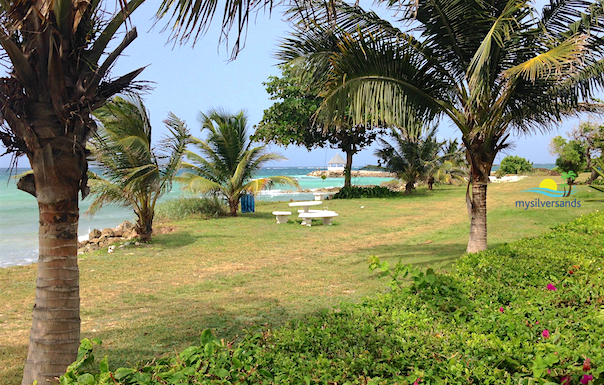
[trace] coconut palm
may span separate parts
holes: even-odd
[[[220,193],[227,199],[231,215],[236,217],[240,198],[245,193],[256,193],[263,189],[268,188],[276,184],[288,185],[299,187],[298,183],[295,179],[284,176],[276,176],[257,179],[253,177],[266,162],[286,159],[275,153],[266,153],[265,146],[253,147],[247,131],[247,118],[242,110],[234,116],[222,110],[211,109],[207,114],[200,114],[200,120],[202,124],[202,132],[207,131],[209,136],[204,140],[192,138],[191,142],[199,150],[199,154],[188,150],[186,155],[190,162],[183,162],[182,168],[186,171],[176,179],[183,184],[183,189],[198,193]]]
[[[466,183],[469,178],[467,163],[465,159],[465,152],[459,145],[457,139],[451,140],[450,139],[443,143],[441,150],[442,156],[442,160],[432,172],[430,176],[434,183],[449,184],[457,185],[461,183]]]
[[[406,194],[410,194],[415,188],[415,184],[419,181],[427,181],[434,173],[437,168],[446,160],[439,154],[443,144],[436,140],[436,126],[424,131],[421,125],[415,125],[408,128],[398,128],[392,129],[391,135],[394,140],[394,145],[383,139],[378,139],[382,146],[375,154],[383,165],[379,168],[396,174],[399,179],[405,181],[405,190]]]
[[[365,21],[375,16],[357,7],[339,5],[336,21],[357,26],[355,32],[345,28],[339,43],[340,52],[329,59],[332,67],[330,80],[324,90],[323,113],[343,111],[340,106],[348,106],[355,123],[379,122],[402,127],[409,116],[428,121],[436,117],[447,116],[459,130],[469,164],[471,189],[467,195],[470,218],[470,235],[467,251],[472,252],[487,249],[486,199],[488,178],[496,155],[507,146],[510,134],[523,134],[547,129],[565,117],[581,111],[600,111],[603,105],[593,102],[593,93],[603,85],[602,2],[553,1],[538,14],[529,1],[511,0],[415,0],[396,4],[403,21],[415,28],[416,34],[404,33],[385,22],[369,26]],[[329,11],[315,13],[314,25],[335,25],[325,15],[334,13]],[[297,46],[313,45],[312,35],[306,34]]]
[[[151,237],[155,206],[158,199],[170,189],[185,150],[189,135],[185,124],[172,114],[164,121],[171,134],[157,145],[152,147],[151,135],[152,131],[148,112],[139,95],[133,95],[128,98],[116,97],[95,112],[94,116],[99,120],[100,125],[91,143],[92,154],[96,165],[102,168],[102,174],[94,174],[89,182],[91,194],[95,197],[86,213],[94,214],[106,204],[119,204],[133,209],[137,217],[135,229],[141,241],[149,241]]]
[[[80,338],[79,291],[77,260],[78,194],[87,195],[87,154],[85,144],[95,126],[90,113],[115,94],[129,88],[141,69],[115,79],[108,78],[108,71],[122,52],[136,38],[136,29],[129,30],[111,52],[107,50],[108,44],[130,13],[139,6],[142,0],[131,0],[112,16],[102,1],[47,0],[31,1],[0,1],[0,46],[10,74],[0,80],[0,111],[5,124],[0,129],[0,138],[8,152],[16,156],[26,155],[34,172],[19,180],[18,187],[36,197],[40,213],[38,274],[29,349],[24,371],[23,383],[28,385],[37,380],[41,385],[63,373],[68,365],[76,359]]]

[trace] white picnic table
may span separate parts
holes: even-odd
[[[322,201],[299,201],[297,202],[293,202],[289,203],[290,208],[291,207],[301,207],[303,208],[303,212],[308,213],[311,206],[319,205],[322,204]]]

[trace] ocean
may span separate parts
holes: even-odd
[[[16,179],[10,179],[8,170],[1,170],[0,175],[0,268],[9,266],[30,264],[37,261],[38,253],[38,210],[37,203],[34,197],[16,188]],[[94,217],[88,217],[83,214],[87,209],[91,201],[90,197],[80,202],[80,218],[78,235],[83,236],[87,235],[92,229],[101,229],[109,227],[114,227],[125,220],[135,221],[135,216],[131,209],[112,205],[103,207]],[[311,177],[306,175],[318,167],[269,167],[259,171],[258,178],[279,175],[291,176],[297,179],[302,189],[307,190],[334,187],[342,187],[344,183],[344,178],[328,178],[324,180],[318,177]],[[281,188],[277,187],[270,190],[264,191],[257,196],[256,200],[265,201],[314,200],[313,192],[292,192],[293,188],[288,186]],[[359,177],[352,177],[352,185],[378,185],[393,178]],[[189,193],[184,192],[175,184],[172,190],[163,196],[160,201],[178,198]],[[16,173],[23,173],[26,169],[18,169]]]

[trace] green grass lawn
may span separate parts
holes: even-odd
[[[414,195],[397,198],[325,201],[323,207],[339,212],[333,226],[302,227],[292,219],[289,224],[277,225],[271,211],[288,209],[286,202],[267,203],[257,202],[255,212],[238,217],[207,220],[190,220],[157,225],[160,234],[154,236],[153,244],[119,250],[114,253],[99,252],[83,256],[80,263],[82,337],[100,337],[104,343],[97,355],[109,355],[111,367],[176,351],[195,342],[203,329],[212,327],[220,338],[234,339],[245,329],[279,325],[289,320],[327,308],[336,308],[343,301],[356,301],[367,295],[384,290],[385,283],[367,269],[368,259],[372,254],[395,263],[401,257],[405,262],[447,270],[455,260],[464,253],[469,232],[464,187],[438,187],[433,191],[420,190]],[[589,192],[587,187],[579,186],[574,197],[582,203],[580,208],[515,208],[515,200],[550,199],[521,191],[536,186],[547,177],[533,176],[519,182],[489,185],[489,245],[493,246],[542,233],[551,227],[600,208],[602,203],[598,192]],[[0,377],[5,385],[18,384],[25,359],[34,296],[36,265],[0,269]]]

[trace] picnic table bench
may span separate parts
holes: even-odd
[[[312,211],[299,213],[299,218],[302,218],[302,225],[309,226],[310,228],[313,218],[322,218],[323,222],[323,225],[331,225],[333,218],[339,215],[333,211],[321,210],[314,210]]]

